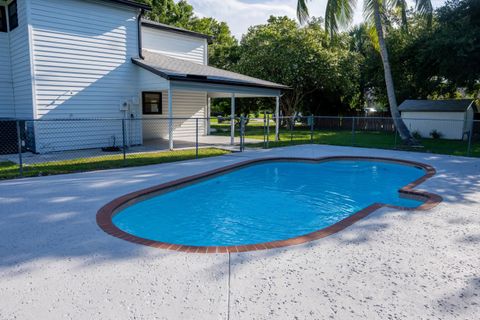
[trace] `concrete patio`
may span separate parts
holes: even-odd
[[[480,311],[480,159],[385,150],[313,145],[250,151],[213,158],[133,168],[5,181],[0,182],[0,319],[358,319],[477,319]],[[98,209],[111,200],[124,194],[172,180],[253,158],[280,156],[315,157],[340,155],[377,156],[417,161],[435,166],[438,174],[417,188],[441,195],[445,200],[432,210],[412,212],[383,208],[335,235],[302,245],[270,250],[231,254],[191,254],[157,249],[134,244],[108,235],[97,226],[95,219]]]

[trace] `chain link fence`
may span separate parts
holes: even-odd
[[[480,121],[471,119],[456,120],[450,119],[402,119],[418,142],[416,146],[408,146],[403,143],[397,132],[392,118],[382,117],[344,117],[310,116],[280,117],[278,125],[274,116],[267,114],[262,118],[251,118],[245,120],[245,139],[247,147],[258,147],[267,148],[311,143],[318,144],[372,148],[391,149],[475,157],[480,157]],[[262,140],[252,144],[251,139]]]
[[[404,119],[405,124],[419,142],[419,146],[405,146],[397,134],[392,118],[378,117],[339,117],[301,116],[276,118],[270,114],[264,114],[260,117],[216,118],[174,118],[156,117],[140,119],[72,119],[38,120],[0,120],[0,178],[8,178],[76,172],[160,163],[170,161],[197,158],[242,151],[246,148],[269,148],[302,144],[320,144],[371,148],[392,149],[476,157],[480,157],[480,121],[471,119],[458,120],[444,119]],[[232,145],[231,120],[235,121]]]
[[[144,119],[62,119],[40,120],[0,120],[0,179],[11,178],[22,176],[35,176],[66,173],[152,164],[212,156],[240,150],[238,138],[234,145],[230,145],[230,137],[208,137],[209,118],[153,118]]]

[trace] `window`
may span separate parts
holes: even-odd
[[[143,92],[142,95],[143,110],[143,114],[162,114],[162,93],[156,92]]]
[[[9,30],[11,31],[18,27],[18,18],[17,5],[17,1],[15,0],[8,5],[9,25]]]
[[[5,7],[1,6],[0,7],[0,32],[7,32],[7,28],[6,15]]]

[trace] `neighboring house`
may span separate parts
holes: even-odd
[[[477,110],[476,106],[473,100],[465,99],[459,100],[405,100],[399,107],[402,118],[411,132],[417,132],[423,137],[430,137],[430,133],[435,130],[441,134],[442,138],[458,140],[467,139],[472,129],[474,119],[474,115]]]
[[[149,7],[130,0],[0,0],[0,80],[0,118],[6,118],[43,121],[25,121],[28,148],[37,152],[45,152],[106,146],[122,139],[122,130],[128,133],[128,144],[141,144],[148,139],[170,139],[170,147],[173,147],[173,136],[192,135],[195,131],[195,117],[202,118],[209,116],[209,102],[211,97],[232,97],[232,114],[236,97],[276,97],[277,109],[281,92],[285,86],[218,69],[208,66],[208,44],[213,40],[208,36],[178,28],[142,20],[142,15]],[[95,118],[126,119],[124,128],[119,120],[69,122],[64,119],[90,119]],[[208,134],[208,123],[202,120],[199,124],[202,134]],[[151,120],[168,117],[184,118],[174,121]]]

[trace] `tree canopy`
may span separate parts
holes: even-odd
[[[435,12],[431,28],[428,27],[428,23],[418,15],[407,11],[407,17],[409,24],[408,32],[393,25],[386,26],[387,35],[386,39],[399,102],[408,99],[432,99],[465,97],[478,98],[480,75],[480,3],[476,0],[456,0],[449,1]],[[374,90],[378,103],[382,105],[386,103],[386,93],[382,87],[383,77],[380,71],[380,62],[375,56],[375,49],[369,41],[362,41],[353,46],[358,37],[364,39],[368,37],[368,31],[363,27],[362,31],[357,31],[356,35],[352,34],[352,49],[360,52],[365,59],[362,67],[362,74],[363,86]]]
[[[275,82],[282,83],[289,86],[294,90],[285,94],[282,101],[282,108],[283,114],[291,114],[296,111],[303,111],[309,113],[318,113],[321,106],[334,112],[344,111],[355,105],[358,99],[359,55],[340,45],[331,45],[323,30],[316,21],[302,27],[293,20],[286,17],[270,17],[267,24],[251,27],[242,39],[239,48],[238,61],[234,67],[236,71]]]
[[[299,112],[329,115],[353,113],[373,104],[378,108],[388,108],[388,104],[381,59],[372,37],[372,27],[366,24],[352,27],[333,36],[323,28],[324,19],[312,18],[303,26],[286,17],[272,17],[264,24],[251,27],[239,42],[231,33],[227,23],[206,17],[197,17],[191,5],[186,0],[138,0],[152,6],[153,10],[146,15],[148,19],[181,27],[213,36],[213,43],[209,47],[209,63],[214,66],[242,73],[291,86],[293,90],[284,95],[282,102],[284,115]],[[412,11],[404,1],[398,1],[391,11],[385,11],[385,38],[388,49],[398,102],[408,99],[425,98],[477,97],[480,90],[480,2],[476,0],[450,0],[433,13],[431,20],[425,18],[425,13]],[[261,99],[238,99],[238,111],[246,113],[273,107],[272,102]],[[228,110],[228,102],[223,107]]]

